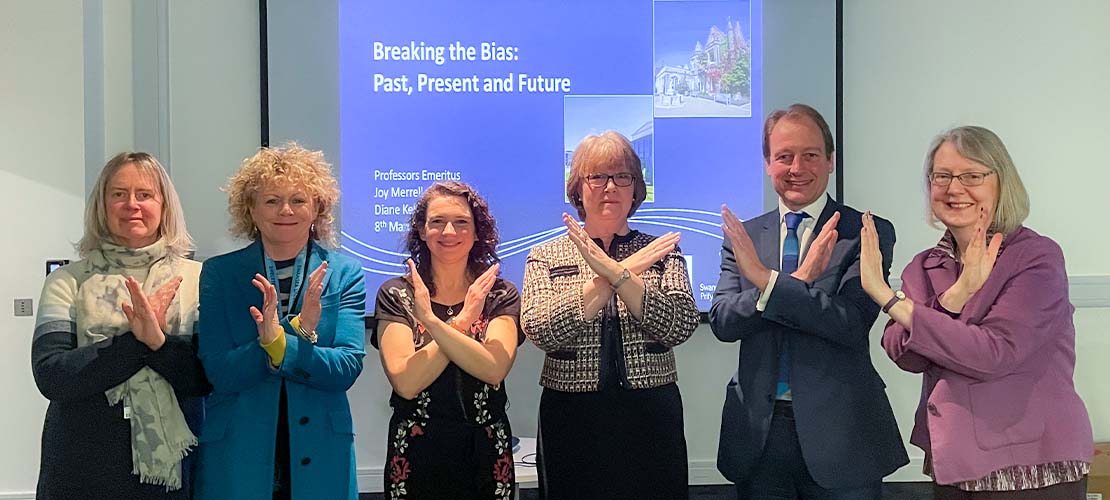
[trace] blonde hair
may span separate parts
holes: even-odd
[[[84,234],[76,246],[79,255],[83,258],[106,242],[116,243],[108,225],[106,197],[110,182],[117,172],[127,165],[132,165],[141,173],[156,184],[162,203],[161,217],[158,228],[158,236],[164,241],[169,254],[186,258],[195,248],[194,243],[187,230],[182,206],[178,195],[168,173],[154,156],[144,152],[121,152],[109,160],[102,169],[94,186],[87,199],[84,220]]]
[[[582,201],[582,184],[586,177],[607,165],[616,164],[624,167],[627,172],[633,174],[633,203],[627,216],[631,217],[646,198],[647,190],[641,167],[641,162],[629,140],[619,133],[611,130],[598,134],[587,135],[579,144],[572,155],[570,172],[566,186],[566,195],[576,210],[581,220],[585,220],[587,216]]]
[[[1020,227],[1029,214],[1030,202],[1028,194],[1013,162],[1002,140],[991,130],[978,126],[960,126],[945,131],[937,135],[930,145],[925,163],[925,186],[927,194],[931,188],[929,178],[933,171],[935,154],[944,143],[951,143],[958,153],[965,158],[985,166],[997,176],[999,185],[999,194],[994,211],[992,223],[993,231],[1008,234]],[[944,228],[930,208],[926,208],[926,218],[933,227]]]
[[[228,194],[229,205],[228,210],[231,216],[230,233],[237,237],[253,240],[259,238],[259,232],[254,223],[251,212],[257,195],[265,186],[273,184],[303,186],[315,203],[317,211],[310,237],[328,246],[335,246],[338,240],[334,226],[335,217],[333,212],[339,198],[338,183],[322,151],[307,150],[293,141],[277,147],[262,148],[253,156],[243,161],[238,172],[230,178],[225,190]]]

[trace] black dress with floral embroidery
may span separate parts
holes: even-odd
[[[507,398],[504,386],[491,386],[465,372],[453,363],[449,363],[436,380],[411,401],[393,393],[389,402],[394,410],[390,423],[384,479],[386,496],[391,499],[508,499],[512,497],[515,481],[509,421],[506,414]],[[432,341],[431,337],[413,316],[412,286],[404,278],[393,278],[382,285],[376,298],[375,319],[407,325],[412,329],[414,345],[418,351]],[[469,336],[483,342],[489,321],[500,316],[512,316],[519,325],[520,297],[515,285],[499,278],[488,295],[480,318],[469,328]],[[461,312],[462,304],[446,305],[432,302],[433,313],[443,321]],[[524,334],[518,329],[518,344],[524,342]],[[377,347],[377,335],[373,335],[372,344]]]

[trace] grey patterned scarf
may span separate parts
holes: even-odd
[[[197,441],[187,424],[172,387],[163,377],[149,367],[144,367],[129,379],[105,393],[110,405],[124,404],[125,419],[129,415],[131,430],[133,473],[138,475],[142,483],[164,485],[168,492],[182,487],[181,461]],[[89,256],[92,274],[78,289],[76,308],[78,347],[100,342],[130,330],[130,326],[120,306],[124,301],[131,303],[124,282],[128,275],[142,282],[143,292],[149,296],[178,273],[178,258],[168,254],[164,243],[160,240],[151,246],[135,249],[106,244]],[[193,309],[184,307],[176,296],[166,312],[168,335],[191,334],[195,318]]]

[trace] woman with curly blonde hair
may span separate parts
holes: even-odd
[[[206,402],[208,420],[202,432],[197,498],[300,498],[357,499],[351,413],[346,393],[362,370],[365,296],[364,276],[359,263],[328,248],[334,240],[334,209],[339,196],[336,180],[322,153],[290,144],[262,150],[244,162],[227,187],[233,234],[253,241],[246,248],[206,260],[200,278],[200,306],[205,312],[199,326],[199,356],[215,390]]]

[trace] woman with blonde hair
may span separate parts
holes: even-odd
[[[357,499],[352,421],[346,393],[361,372],[364,341],[365,282],[358,262],[329,248],[335,245],[334,211],[339,195],[337,183],[322,153],[291,144],[262,150],[244,162],[227,187],[233,234],[253,241],[247,247],[206,260],[201,274],[199,355],[215,390],[206,401],[207,419],[201,437],[197,499]]]
[[[120,153],[104,166],[87,200],[84,235],[77,246],[82,259],[57,269],[48,276],[42,289],[31,352],[33,373],[40,392],[50,401],[43,429],[40,473],[36,495],[39,500],[65,499],[190,499],[192,454],[202,414],[198,398],[210,390],[196,354],[192,333],[197,310],[200,264],[186,258],[192,247],[177,194],[164,168],[148,153]]]

